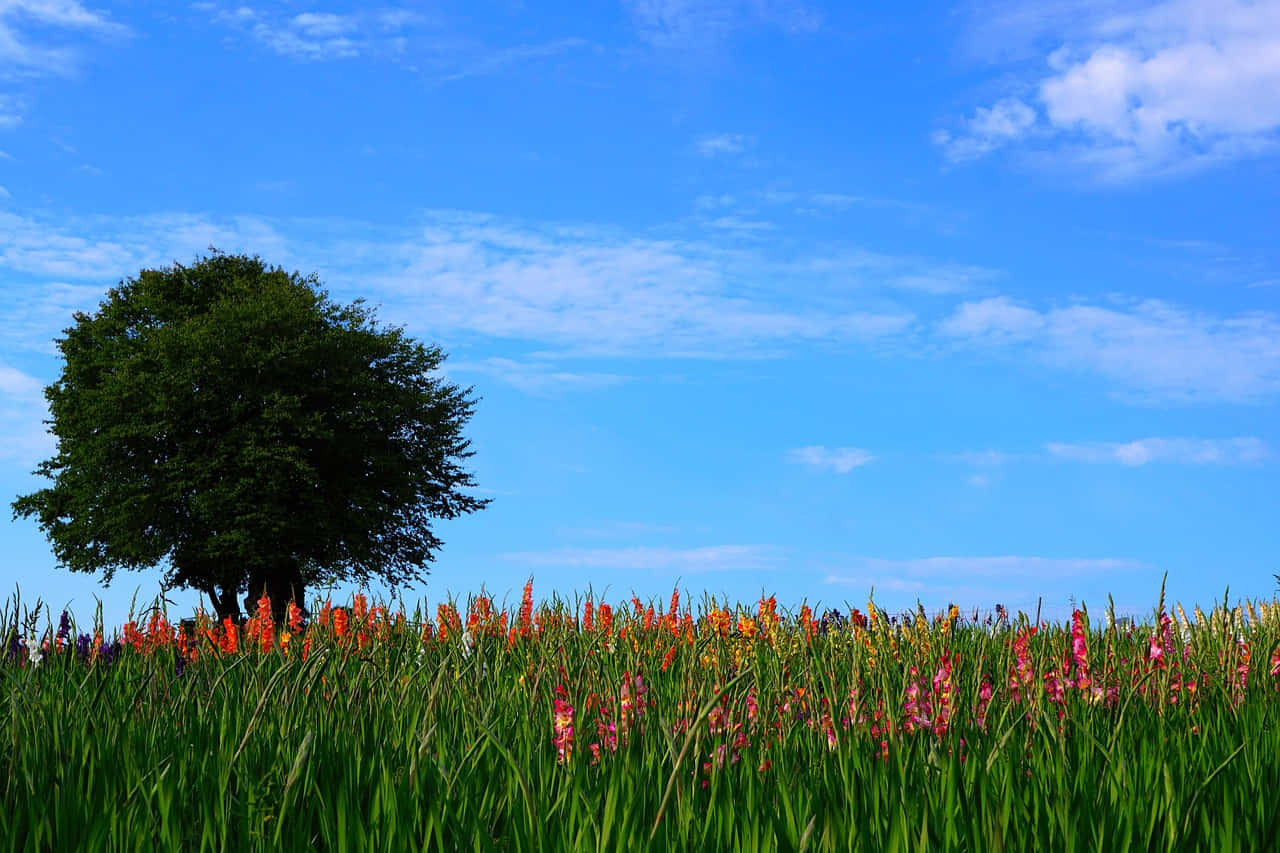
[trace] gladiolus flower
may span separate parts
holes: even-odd
[[[296,634],[301,631],[303,614],[301,609],[294,601],[290,601],[288,608],[287,621],[290,631]]]
[[[557,751],[557,762],[562,764],[567,762],[571,756],[574,737],[574,708],[567,701],[567,690],[562,686],[557,686],[556,691],[557,696],[554,701],[553,714],[553,744]]]

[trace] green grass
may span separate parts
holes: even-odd
[[[265,654],[242,638],[237,654],[221,654],[202,636],[203,651],[178,675],[175,646],[147,638],[142,652],[126,645],[110,665],[51,647],[37,666],[25,654],[0,664],[6,714],[0,745],[0,849],[571,850],[1073,850],[1276,849],[1280,826],[1279,682],[1268,670],[1280,639],[1280,608],[1238,626],[1251,657],[1246,686],[1238,684],[1242,645],[1221,610],[1164,646],[1164,668],[1147,662],[1155,624],[1087,633],[1092,678],[1109,700],[1072,687],[1057,704],[1044,689],[1043,674],[1070,654],[1070,626],[1044,626],[1027,642],[1036,682],[1016,701],[1007,687],[1019,627],[999,632],[933,618],[896,635],[882,617],[870,630],[813,633],[786,616],[767,639],[719,635],[705,621],[692,640],[620,607],[610,636],[572,624],[577,608],[556,601],[539,614],[543,628],[512,640],[493,623],[468,645],[458,633],[424,642],[416,620],[353,620],[347,639],[316,621],[308,658],[302,661],[301,636]],[[905,732],[903,710],[914,665],[924,694],[937,698],[931,683],[945,652],[953,658],[953,716],[945,731]],[[646,705],[614,753],[595,729],[601,703],[618,723],[622,684],[643,673]],[[556,689],[574,710],[573,750],[562,764],[552,739]],[[983,728],[974,716],[984,675],[995,687]],[[1172,686],[1189,673],[1197,681],[1194,701]],[[28,634],[28,624],[6,610],[3,623]],[[856,684],[860,706],[851,717],[848,692]]]

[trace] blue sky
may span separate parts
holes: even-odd
[[[409,603],[480,591],[515,597],[530,574],[540,595],[607,589],[611,599],[705,593],[743,602],[774,593],[782,604],[862,605],[872,585],[882,606],[1043,607],[1059,618],[1074,600],[1147,611],[1167,571],[1170,594],[1186,602],[1272,595],[1280,565],[1280,432],[1280,3],[1224,0],[814,4],[781,0],[622,0],[618,3],[446,2],[378,6],[333,2],[80,3],[73,0],[0,0],[0,488],[8,500],[41,484],[28,472],[53,450],[41,388],[61,372],[53,338],[121,279],[219,247],[320,277],[335,299],[378,304],[380,318],[448,351],[447,374],[482,397],[469,430],[486,511],[437,527],[446,543],[425,585],[402,591]],[[59,568],[33,522],[0,524],[0,586],[89,616],[99,596],[109,622],[122,620],[135,589],[152,597],[160,573],[120,573],[110,588]],[[177,610],[190,611],[198,595],[171,592]]]

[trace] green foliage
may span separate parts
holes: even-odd
[[[222,615],[236,612],[235,593],[270,591],[278,609],[313,583],[380,577],[392,584],[421,579],[421,570],[441,545],[429,521],[476,511],[489,503],[458,491],[475,484],[459,463],[472,454],[461,432],[475,405],[467,390],[443,382],[434,373],[446,357],[439,348],[415,342],[397,328],[379,328],[361,300],[345,307],[332,303],[315,278],[266,267],[259,258],[213,252],[193,265],[145,271],[111,289],[95,314],[78,313],[57,344],[66,363],[60,378],[46,389],[58,451],[36,469],[54,484],[14,501],[14,516],[35,517],[51,541],[58,561],[74,572],[100,573],[107,584],[117,569],[138,570],[167,562],[164,585],[204,590]]]
[[[0,657],[0,701],[8,712],[0,731],[0,849],[339,850],[1193,850],[1276,849],[1280,820],[1274,795],[1280,782],[1280,694],[1266,664],[1280,637],[1274,619],[1251,621],[1242,631],[1256,658],[1246,688],[1232,698],[1238,640],[1209,620],[1186,632],[1188,661],[1209,669],[1200,702],[1170,701],[1169,671],[1136,682],[1127,666],[1118,672],[1119,704],[1096,703],[1076,691],[1060,706],[1036,694],[1017,701],[1003,688],[1015,632],[961,626],[953,634],[905,632],[895,647],[887,626],[864,636],[847,631],[811,636],[786,623],[777,643],[759,642],[740,668],[733,663],[741,639],[702,632],[662,669],[671,638],[618,608],[629,640],[574,628],[571,606],[528,639],[484,634],[422,640],[423,607],[400,631],[381,619],[352,623],[351,634],[368,629],[370,643],[343,642],[313,621],[311,654],[252,651],[220,656],[203,642],[199,658],[177,672],[171,647],[123,652],[110,666],[51,650],[37,667]],[[957,657],[957,714],[948,733],[891,734],[887,753],[865,722],[842,723],[850,686],[859,685],[863,715],[872,716],[883,698],[887,715],[898,720],[911,665],[935,666],[942,640]],[[629,739],[595,761],[586,745],[602,738],[592,700],[617,706],[619,685],[643,672],[651,701]],[[1097,661],[1142,661],[1158,625],[1089,630],[1089,645]],[[577,711],[574,755],[560,764],[553,743],[553,703],[561,686]],[[1055,667],[1071,639],[1066,628],[1048,626],[1030,639],[1031,658]],[[744,718],[748,693],[760,703],[739,760],[715,760]],[[983,674],[995,676],[997,694],[985,726],[972,713]],[[837,712],[837,743],[830,747],[816,719],[824,706]],[[713,729],[707,711],[722,702],[736,723],[727,731]]]

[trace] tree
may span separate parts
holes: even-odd
[[[473,455],[461,433],[475,406],[470,391],[442,381],[435,373],[446,357],[439,348],[415,342],[398,327],[379,328],[361,299],[348,306],[335,305],[316,279],[265,266],[257,256],[229,255],[214,250],[193,265],[143,271],[110,290],[95,314],[78,313],[57,343],[65,362],[60,378],[45,389],[58,449],[33,472],[54,482],[13,502],[14,517],[36,517],[60,564],[76,572],[101,573],[107,586],[117,569],[141,570],[167,561],[163,585],[207,593],[220,618],[238,615],[237,594],[246,590],[245,611],[265,590],[279,619],[290,598],[303,607],[305,588],[330,581],[367,581],[375,575],[394,585],[418,580],[442,543],[432,531],[431,519],[451,519],[489,504],[459,490],[476,485],[459,463]]]

